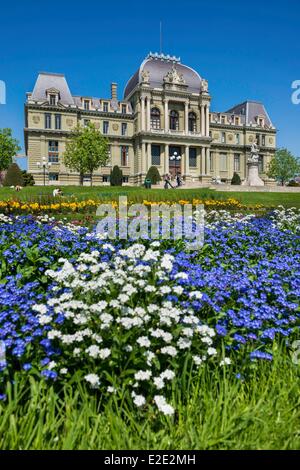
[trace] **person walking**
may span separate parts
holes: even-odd
[[[164,178],[164,183],[165,181],[164,188],[164,189],[168,189],[170,187],[173,189],[174,188],[171,183],[171,179],[169,174],[166,174]]]

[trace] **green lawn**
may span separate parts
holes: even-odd
[[[117,199],[118,195],[127,195],[130,200],[136,202],[140,202],[144,199],[155,201],[160,201],[167,200],[174,201],[182,199],[192,201],[194,198],[199,199],[215,199],[222,200],[232,198],[236,199],[247,205],[262,204],[266,206],[275,206],[282,205],[286,207],[295,207],[300,208],[300,192],[296,193],[284,193],[274,192],[270,193],[260,192],[228,192],[216,191],[212,189],[184,189],[182,190],[146,189],[138,187],[112,187],[108,186],[98,187],[89,187],[67,186],[63,188],[65,198],[69,200],[73,197],[79,200],[89,199],[87,198],[106,200]],[[52,196],[53,187],[39,187],[24,188],[21,192],[17,193],[12,189],[8,188],[0,188],[0,200],[16,199],[20,199],[24,201],[37,201]]]
[[[232,369],[222,371],[218,368],[212,371],[203,367],[198,378],[192,383],[182,382],[181,387],[174,390],[173,403],[178,411],[174,418],[158,417],[149,412],[144,415],[128,406],[124,401],[121,408],[113,400],[101,410],[101,399],[98,400],[79,383],[76,388],[69,386],[59,391],[46,383],[38,382],[32,378],[30,383],[19,380],[16,374],[14,386],[9,385],[7,391],[8,401],[0,404],[0,448],[13,450],[20,449],[103,449],[108,450],[159,449],[163,450],[182,449],[226,449],[235,450],[256,449],[300,449],[300,434],[299,430],[300,414],[299,389],[300,385],[299,366],[294,365],[286,352],[278,352],[273,363],[260,363],[249,379],[237,379]]]

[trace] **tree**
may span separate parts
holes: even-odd
[[[300,172],[300,164],[298,159],[294,156],[293,156],[291,152],[284,148],[277,150],[269,165],[267,173],[268,177],[273,178],[281,182],[282,186],[288,181],[293,178],[296,174]]]
[[[6,170],[12,162],[12,157],[16,155],[21,149],[18,142],[12,135],[12,130],[8,128],[3,128],[5,129],[0,129],[0,172]]]
[[[25,170],[23,170],[22,173],[24,184],[24,186],[33,186],[35,185],[35,181],[33,175]]]
[[[12,163],[9,167],[3,182],[3,185],[8,187],[13,186],[23,186],[24,184],[23,175],[22,177],[22,172],[19,167],[16,163]]]
[[[231,185],[241,185],[241,179],[239,175],[235,172],[234,171],[233,177],[231,181]]]
[[[150,179],[152,184],[156,184],[161,181],[161,177],[158,170],[156,166],[151,166],[148,171],[146,177],[146,179]]]
[[[66,150],[64,154],[64,164],[72,170],[77,171],[80,175],[80,183],[83,184],[83,177],[85,173],[91,175],[91,187],[92,185],[92,180],[93,172],[101,166],[105,166],[108,159],[108,141],[95,127],[91,122],[89,125],[85,127],[77,126],[71,134],[71,137],[66,146]]]
[[[123,178],[123,174],[121,169],[120,169],[118,165],[114,166],[112,172],[111,170],[110,179],[110,185],[113,186],[122,186]]]

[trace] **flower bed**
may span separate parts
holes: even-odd
[[[82,380],[106,401],[112,394],[118,399],[126,397],[139,408],[153,407],[166,415],[173,414],[172,391],[183,374],[197,374],[197,369],[205,363],[213,367],[230,367],[233,374],[239,373],[245,376],[258,360],[272,361],[272,350],[278,346],[280,338],[290,340],[297,336],[299,325],[300,271],[300,215],[297,211],[280,208],[268,217],[261,218],[223,212],[211,212],[207,217],[204,247],[197,252],[188,252],[172,241],[134,243],[122,242],[108,243],[89,230],[69,224],[65,226],[49,218],[18,217],[14,218],[2,216],[0,223],[1,274],[0,295],[0,338],[6,345],[6,361],[1,364],[2,383],[11,378],[16,370],[58,383]]]

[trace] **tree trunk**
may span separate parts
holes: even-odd
[[[80,173],[80,185],[83,186],[83,175],[84,174]]]
[[[93,172],[91,172],[91,176],[89,177],[91,177],[90,184],[91,188],[93,185]]]

